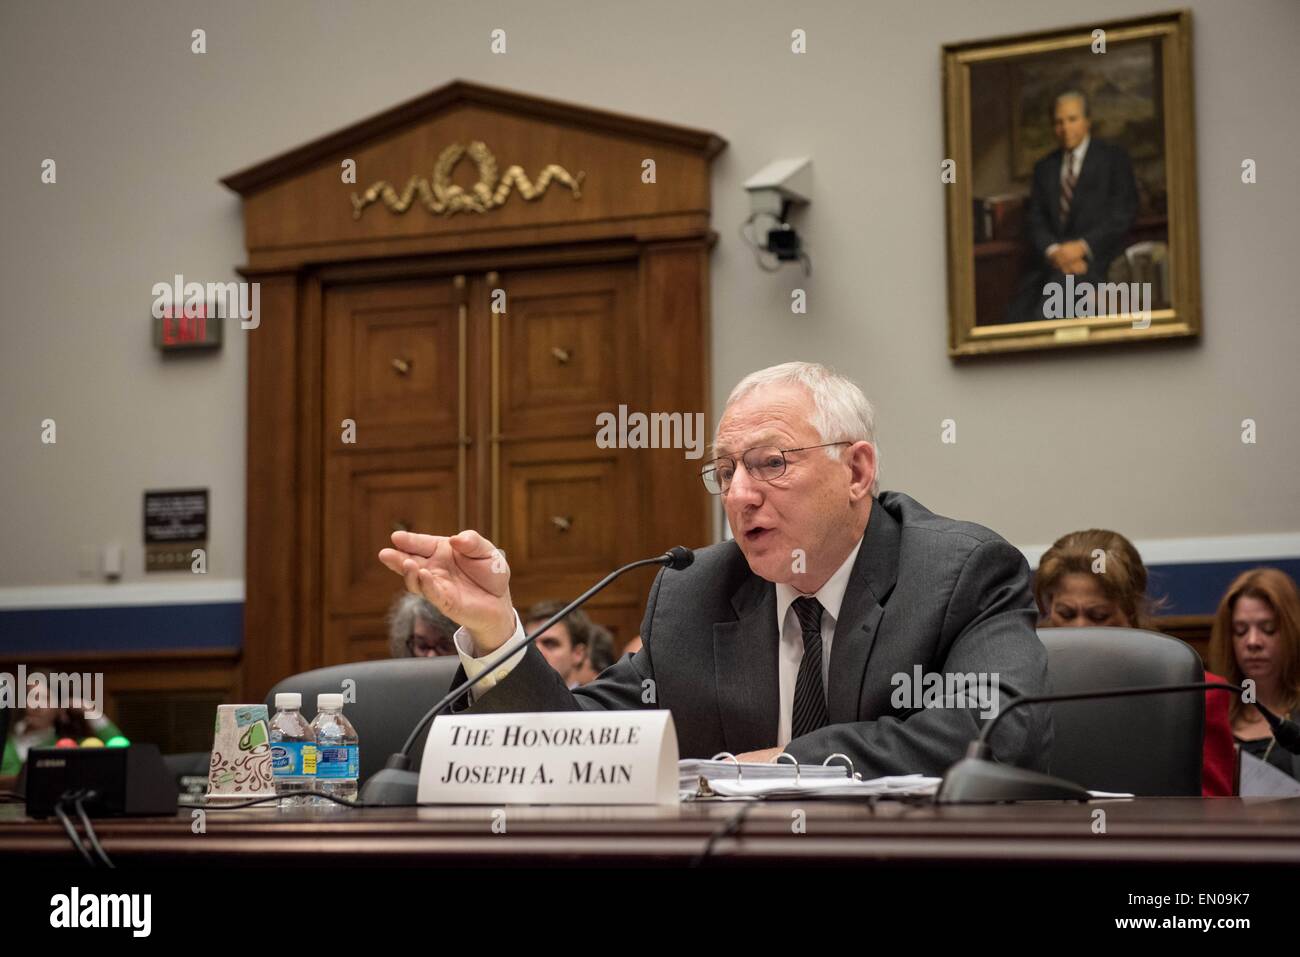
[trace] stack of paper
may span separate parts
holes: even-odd
[[[915,774],[881,777],[869,780],[847,780],[810,779],[801,775],[798,784],[790,780],[780,781],[769,780],[765,781],[751,780],[747,776],[740,781],[728,780],[707,781],[707,790],[718,797],[783,799],[810,797],[836,798],[929,796],[934,794],[941,782],[940,778]]]
[[[699,791],[701,781],[708,783],[715,781],[774,782],[785,784],[793,784],[797,776],[801,782],[820,781],[833,781],[844,782],[848,780],[848,771],[844,764],[820,765],[800,765],[796,771],[796,766],[790,762],[767,763],[741,763],[719,760],[688,759],[679,761],[679,791],[695,793]]]

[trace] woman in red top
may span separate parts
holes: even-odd
[[[1263,567],[1244,572],[1231,584],[1221,602],[1213,625],[1209,660],[1236,685],[1253,681],[1257,701],[1273,712],[1293,719],[1300,708],[1300,595],[1293,580],[1280,569]],[[1300,758],[1277,747],[1266,721],[1254,706],[1235,696],[1229,701],[1231,730],[1243,750],[1300,780]]]
[[[1153,630],[1149,620],[1152,603],[1146,598],[1147,572],[1135,547],[1125,536],[1109,530],[1091,529],[1069,533],[1056,541],[1041,558],[1035,578],[1034,589],[1043,627],[1126,627]],[[1202,791],[1204,796],[1233,796],[1236,756],[1229,713],[1233,693],[1225,691],[1206,691],[1203,749]],[[1206,670],[1204,680],[1223,682],[1222,678]]]

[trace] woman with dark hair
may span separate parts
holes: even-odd
[[[1255,700],[1276,714],[1294,718],[1300,701],[1300,600],[1295,582],[1281,570],[1266,567],[1248,570],[1232,582],[1219,605],[1212,628],[1210,651],[1212,666],[1234,684],[1254,682]],[[1234,696],[1230,708],[1231,728],[1242,749],[1300,780],[1300,758],[1276,746],[1267,723],[1255,707]]]
[[[1092,529],[1073,532],[1059,538],[1041,557],[1034,583],[1034,592],[1041,618],[1040,627],[1091,627],[1108,626],[1155,630],[1150,621],[1151,613],[1159,605],[1147,597],[1147,572],[1138,551],[1126,537],[1111,530]],[[1235,698],[1227,691],[1206,691],[1202,781],[1203,796],[1232,796],[1236,758],[1229,721],[1229,702]],[[1206,670],[1203,679],[1208,682],[1225,680]]]
[[[1090,529],[1070,533],[1058,539],[1041,557],[1034,583],[1034,591],[1044,625],[1059,627],[1115,626],[1147,629],[1154,604],[1146,597],[1147,573],[1138,551],[1126,537],[1110,530]]]

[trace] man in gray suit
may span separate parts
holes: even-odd
[[[650,591],[641,630],[643,647],[582,688],[571,691],[533,646],[475,686],[471,710],[484,712],[670,708],[682,757],[709,757],[726,750],[745,760],[768,761],[783,750],[802,763],[820,763],[838,751],[865,777],[915,772],[937,775],[959,759],[989,713],[987,696],[950,692],[973,680],[992,684],[998,701],[1046,691],[1046,653],[1036,634],[1029,568],[1019,552],[987,528],[935,515],[901,492],[878,493],[873,409],[855,384],[817,364],[787,363],[749,375],[732,392],[718,426],[713,460],[701,470],[706,490],[721,495],[734,540],[698,550],[690,569],[660,571]],[[399,532],[379,559],[463,627],[455,636],[463,667],[455,682],[478,674],[503,646],[521,644],[525,634],[510,601],[508,569],[500,552],[473,530],[448,537]],[[997,759],[1046,771],[1051,742],[1050,715],[1040,707],[1018,709],[1000,723],[991,743]]]

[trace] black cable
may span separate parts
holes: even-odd
[[[1026,695],[1015,698],[984,725],[976,742],[972,742],[970,757],[977,751],[986,758],[991,753],[988,743],[993,730],[1006,715],[1021,705],[1050,703],[1094,699],[1149,695],[1191,691],[1221,689],[1244,693],[1244,687],[1224,682],[1193,682],[1175,685],[1142,686],[1114,689],[1106,689],[1037,695]],[[1251,702],[1268,723],[1274,736],[1285,748],[1293,753],[1300,753],[1292,750],[1294,738],[1298,733],[1293,723],[1279,718],[1258,702]]]
[[[54,807],[54,812],[63,826],[68,836],[88,866],[92,868],[96,866],[94,861],[84,846],[80,837],[63,808],[64,800],[60,800]]]
[[[756,263],[763,271],[770,273],[778,272],[782,265],[779,261],[774,265],[768,265],[763,258],[764,253],[771,255],[765,248],[757,244],[751,237],[748,231],[748,226],[761,214],[751,214],[751,216],[740,225],[740,233],[743,240],[754,252]]]
[[[310,797],[323,799],[352,808],[416,808],[424,806],[417,803],[403,804],[385,804],[353,801],[329,794],[314,794]],[[236,804],[224,805],[219,804],[205,805],[201,809],[208,810],[231,810],[247,808],[279,800],[279,796],[275,795]],[[311,805],[302,805],[307,808]]]
[[[317,794],[313,797],[326,799],[347,807],[362,809],[367,808],[418,808],[424,806],[418,803],[398,804],[389,804],[369,802],[352,801],[332,795],[322,794]]]
[[[751,809],[759,803],[758,801],[747,801],[736,813],[732,815],[718,828],[713,831],[700,852],[692,861],[690,865],[692,869],[702,867],[706,860],[710,855],[718,841],[737,833]]]
[[[206,810],[228,810],[241,809],[279,800],[279,795],[228,805],[201,805],[199,809]]]
[[[84,825],[87,837],[96,855],[106,868],[115,869],[114,865],[102,846],[91,821],[83,806],[84,801],[93,799],[99,795],[92,790],[86,792],[74,800],[74,806]]]

